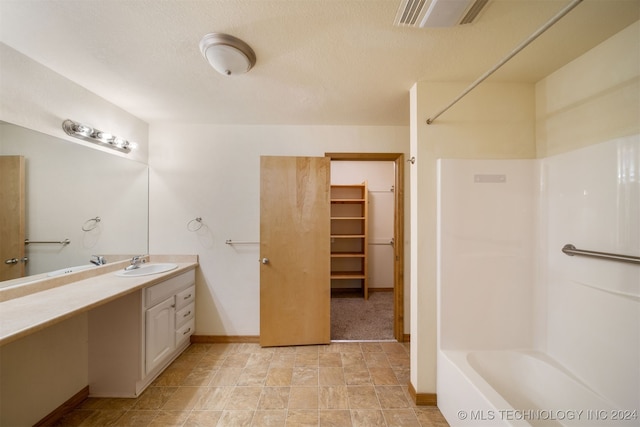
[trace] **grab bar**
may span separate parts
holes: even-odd
[[[56,244],[67,245],[71,243],[71,241],[67,238],[63,239],[65,240],[59,241],[35,241],[27,239],[25,239],[24,243],[25,245],[34,244]]]
[[[640,264],[640,257],[636,256],[625,255],[602,252],[585,250],[577,249],[573,244],[567,244],[562,248],[562,252],[569,256],[577,255],[593,257],[606,259],[637,264]]]

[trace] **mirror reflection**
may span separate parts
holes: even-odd
[[[108,263],[110,254],[146,254],[148,250],[148,165],[7,123],[0,123],[0,157],[21,156],[24,160],[24,212],[18,214],[23,216],[24,236],[17,238],[24,247],[24,257],[12,249],[10,239],[19,224],[5,212],[0,212],[1,253],[0,266],[0,287],[15,275],[25,257],[24,275],[31,276],[64,268],[89,265],[93,255],[103,255]],[[7,190],[0,191],[0,210],[15,209],[16,202]],[[13,178],[4,175],[15,173],[3,161],[0,173],[3,189]]]

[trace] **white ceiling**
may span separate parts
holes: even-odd
[[[422,29],[397,27],[392,24],[401,0],[116,0],[86,1],[0,0],[0,35],[3,42],[147,122],[169,121],[173,122],[231,124],[407,125],[409,121],[409,90],[415,81],[474,81],[565,6],[570,0],[491,0],[475,23],[449,28]],[[497,72],[488,81],[534,83],[640,18],[640,0],[586,0]],[[228,77],[216,73],[201,56],[198,46],[201,37],[210,32],[224,32],[243,39],[256,51],[257,65],[247,74]]]

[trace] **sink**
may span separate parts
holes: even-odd
[[[116,273],[117,276],[126,277],[133,277],[163,273],[175,269],[179,266],[174,263],[151,263],[149,264],[142,264],[139,268],[130,270],[121,270]]]
[[[87,264],[89,265],[84,265],[64,268],[47,273],[47,277],[54,277],[66,274],[73,273],[96,267],[94,264]]]

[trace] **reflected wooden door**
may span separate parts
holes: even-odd
[[[330,341],[330,159],[325,157],[267,157],[261,157],[260,233],[260,345],[267,346],[326,344]]]
[[[23,277],[25,273],[25,166],[24,156],[0,156],[0,281]]]

